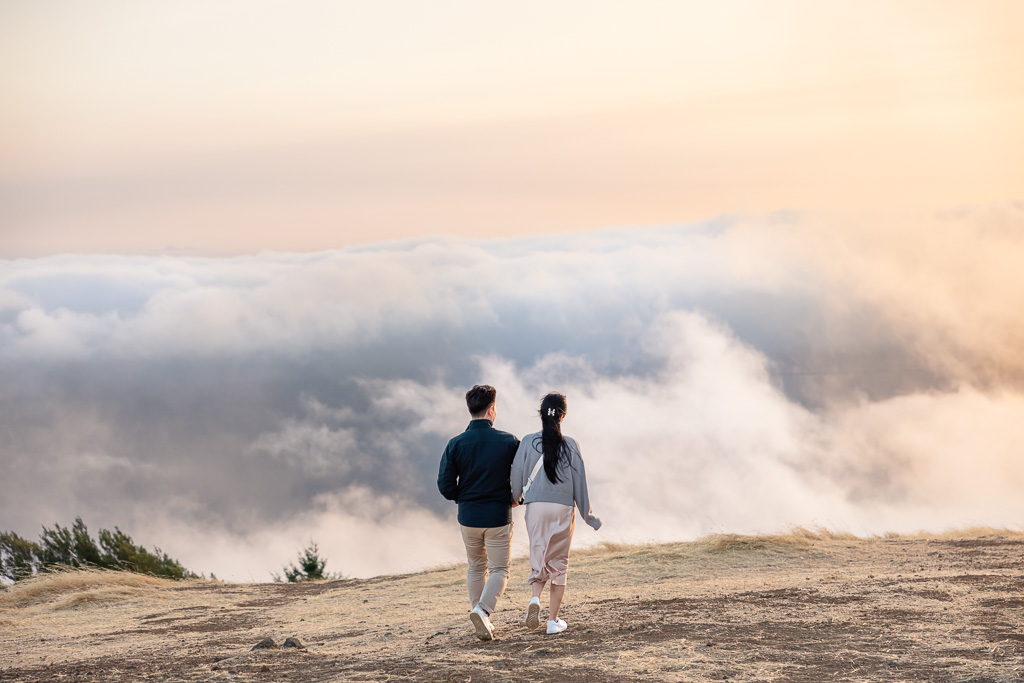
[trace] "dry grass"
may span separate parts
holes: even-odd
[[[760,536],[718,534],[689,543],[653,545],[608,544],[573,553],[564,616],[571,629],[553,638],[523,628],[522,610],[529,598],[524,557],[513,560],[511,583],[494,616],[497,640],[483,644],[474,638],[466,617],[465,564],[408,575],[298,584],[225,584],[178,582],[106,572],[75,573],[42,577],[0,594],[0,680],[193,681],[497,680],[623,681],[627,680],[868,681],[947,680],[1024,681],[1024,533],[1002,529],[974,529],[927,535],[861,538],[822,529],[795,528],[779,534]],[[306,642],[309,650],[249,652],[251,645],[267,635],[280,641],[294,635]]]
[[[897,534],[891,533],[885,534],[883,538],[924,539],[947,540],[980,538],[993,539],[1001,539],[1006,538],[1015,539],[1024,538],[1024,529],[1012,529],[1008,527],[990,527],[974,526],[969,527],[949,529],[942,532],[918,532],[911,534]]]
[[[631,544],[620,542],[604,542],[579,551],[574,551],[574,557],[598,557],[611,554],[622,556],[648,552],[656,548],[670,547],[674,548],[689,547],[693,552],[711,554],[761,552],[785,552],[816,547],[824,549],[833,542],[848,542],[867,539],[846,532],[819,527],[794,526],[782,533],[749,535],[737,534],[712,534],[688,543],[664,544]],[[887,533],[868,538],[894,540],[949,540],[975,538],[982,539],[1024,538],[1024,530],[999,527],[970,527],[950,529],[941,532]]]
[[[102,603],[137,596],[139,589],[151,589],[172,587],[175,582],[167,579],[136,573],[98,569],[53,569],[10,586],[0,595],[0,608],[21,607],[44,603],[55,609],[64,609],[87,603]]]
[[[661,544],[655,543],[632,544],[621,542],[602,542],[581,550],[573,550],[573,557],[629,556],[639,553],[658,552],[659,549],[672,548],[674,553],[684,549],[695,555],[728,552],[762,551],[767,550],[784,551],[809,548],[818,543],[855,540],[857,537],[847,533],[834,531],[823,528],[808,529],[797,525],[782,533],[754,535],[730,534],[712,534],[691,542]]]
[[[806,549],[812,547],[817,543],[855,540],[853,535],[820,528],[813,530],[797,526],[784,533],[768,535],[717,534],[704,537],[696,542],[705,552],[712,553],[763,551],[783,552],[795,549]]]

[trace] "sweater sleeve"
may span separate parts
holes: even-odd
[[[575,465],[572,469],[573,489],[573,496],[575,504],[583,520],[596,531],[602,526],[601,520],[593,514],[589,497],[584,463],[577,443],[573,440],[576,450],[576,460]]]
[[[512,501],[518,502],[522,496],[522,492],[525,485],[525,480],[524,476],[525,470],[526,448],[526,441],[522,440],[519,444],[513,460],[510,476],[511,490]]]
[[[449,443],[446,447],[441,458],[437,483],[439,491],[443,497],[449,500],[456,501],[458,497],[458,472],[453,461],[451,444]]]

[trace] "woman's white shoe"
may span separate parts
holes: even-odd
[[[547,634],[550,635],[560,633],[567,629],[567,623],[560,618],[554,621],[548,619],[547,626]]]
[[[538,598],[535,597],[531,599],[529,604],[526,619],[526,624],[527,628],[532,629],[538,628],[540,623],[539,619],[540,607],[540,603]]]

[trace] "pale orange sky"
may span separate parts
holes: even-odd
[[[914,210],[1024,199],[1024,40],[1024,2],[686,2],[346,3],[322,1],[155,2],[99,0],[85,4],[34,0],[0,6],[0,258],[82,251],[229,254],[266,250],[307,250],[439,234],[496,236],[687,221],[725,212],[794,209]]]

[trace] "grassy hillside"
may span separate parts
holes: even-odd
[[[415,680],[500,681],[685,680],[804,681],[847,680],[895,681],[914,680],[1024,681],[1024,533],[977,529],[935,537],[860,538],[801,530],[777,536],[712,536],[696,542],[640,547],[610,546],[573,554],[564,616],[571,629],[555,637],[528,631],[520,624],[528,597],[526,560],[515,561],[508,590],[494,617],[497,640],[484,644],[471,636],[462,565],[408,575],[302,584],[230,584],[196,581],[176,582],[130,574],[93,571],[68,572],[29,580],[0,593],[0,680],[223,680],[254,681]],[[249,651],[264,636],[280,642],[290,636],[301,638],[308,649]]]

